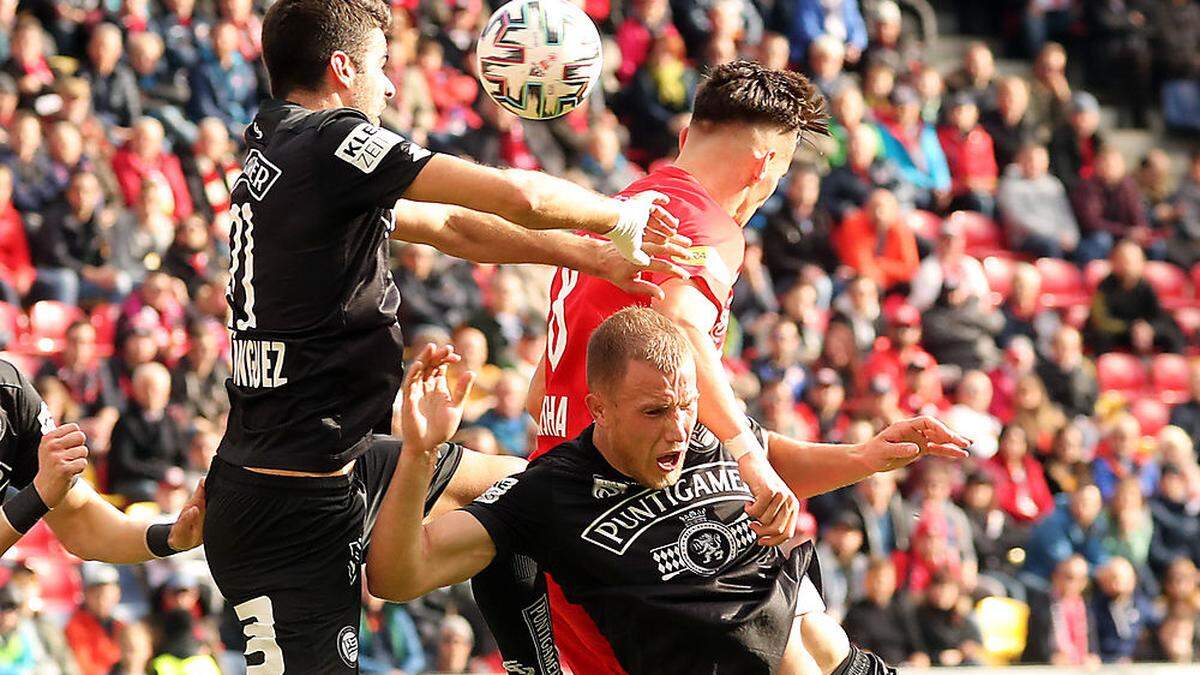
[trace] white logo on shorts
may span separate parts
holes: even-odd
[[[342,629],[339,633],[337,641],[337,647],[339,656],[346,665],[351,668],[355,668],[357,663],[358,657],[359,646],[357,633],[355,628],[348,626]]]

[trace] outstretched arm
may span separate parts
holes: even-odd
[[[375,531],[387,534],[373,539],[368,556],[366,576],[369,590],[374,596],[393,601],[405,601],[440,587],[463,581],[483,570],[495,556],[495,546],[488,533],[475,517],[463,511],[455,511],[435,519],[427,525],[422,525],[424,501],[439,445],[451,437],[461,421],[463,404],[474,378],[473,373],[463,378],[452,395],[445,380],[445,365],[459,359],[450,347],[435,349],[428,344],[407,371],[402,389],[403,446],[392,480],[380,509]]]
[[[657,286],[638,277],[642,271],[662,272],[677,277],[687,276],[685,271],[668,258],[687,255],[688,239],[657,222],[649,224],[640,250],[652,258],[647,266],[637,265],[626,260],[610,242],[563,231],[541,231],[526,229],[499,216],[452,205],[401,200],[395,210],[395,227],[392,239],[431,245],[450,255],[479,263],[536,263],[571,268],[599,278],[606,279],[625,290],[642,294],[662,295]]]
[[[824,493],[859,481],[874,473],[903,467],[924,456],[930,455],[953,459],[965,459],[970,441],[954,432],[932,417],[919,417],[893,423],[865,444],[829,444],[802,442],[773,432],[769,434],[768,451],[771,464],[781,477],[798,497],[805,498]]]

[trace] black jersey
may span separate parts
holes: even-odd
[[[401,378],[403,346],[396,315],[400,300],[389,271],[386,241],[393,226],[392,208],[430,158],[430,152],[387,130],[372,125],[361,112],[347,108],[315,111],[285,101],[267,101],[245,133],[248,146],[242,173],[231,194],[231,276],[229,290],[234,371],[227,383],[231,405],[227,431],[217,454],[236,466],[319,472],[336,471],[361,453],[367,436],[376,426],[386,427]]]
[[[32,482],[38,471],[38,449],[43,435],[54,428],[55,424],[45,403],[29,381],[14,365],[7,361],[0,360],[0,501],[4,501],[6,488],[22,489]]]
[[[554,577],[570,601],[584,608],[626,672],[637,674],[770,673],[778,668],[790,633],[802,568],[800,548],[786,559],[777,548],[758,546],[744,507],[753,500],[738,471],[737,463],[709,431],[693,435],[679,482],[660,491],[643,488],[609,466],[592,443],[593,426],[578,437],[534,460],[525,472],[500,481],[465,508],[488,530],[500,556],[512,553],[529,555]]]

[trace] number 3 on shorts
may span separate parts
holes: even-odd
[[[247,659],[247,675],[279,675],[285,672],[281,648],[276,641],[275,622],[271,600],[266,596],[261,596],[234,606],[237,617],[243,624],[243,631],[246,638],[245,655]],[[257,653],[263,654],[263,663],[249,666],[250,656]]]

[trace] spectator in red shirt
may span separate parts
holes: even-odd
[[[17,21],[12,33],[10,50],[11,55],[3,70],[12,76],[16,81],[22,107],[29,107],[38,96],[49,92],[55,80],[55,76],[46,57],[45,41],[42,27],[38,21],[32,17],[24,17]]]
[[[1140,192],[1133,178],[1128,174],[1126,161],[1120,151],[1114,148],[1105,148],[1097,155],[1095,175],[1078,182],[1071,191],[1071,200],[1082,235],[1076,253],[1078,264],[1085,265],[1093,260],[1106,258],[1112,250],[1115,242],[1122,239],[1130,239],[1147,251],[1148,257],[1162,260],[1165,256],[1165,241],[1152,228],[1142,204]]]
[[[445,138],[458,138],[472,130],[480,128],[483,122],[480,116],[471,106],[478,96],[478,84],[475,79],[445,64],[443,46],[433,38],[422,38],[417,49],[417,61],[421,74],[425,77],[437,114],[437,119],[431,134],[431,140],[441,135]]]
[[[114,613],[121,599],[118,570],[114,567],[105,563],[85,562],[81,571],[84,584],[84,596],[82,604],[71,617],[65,628],[66,640],[74,655],[82,675],[108,675],[113,667],[121,660],[121,650],[117,636],[124,624],[115,618]]]
[[[806,439],[817,442],[842,442],[850,423],[849,417],[845,412],[845,389],[839,374],[833,368],[821,368],[817,372],[812,383],[806,391],[806,401],[798,407],[799,416],[807,430]]]
[[[995,478],[996,494],[999,506],[1018,523],[1033,523],[1054,508],[1054,500],[1045,478],[1043,468],[1030,453],[1030,444],[1023,427],[1010,425],[1004,428],[1000,435],[998,452],[985,465]]]
[[[669,33],[678,36],[678,32],[670,19],[668,0],[634,0],[630,3],[629,14],[616,31],[615,39],[621,53],[621,62],[617,72],[617,76],[622,85],[627,84],[648,57],[655,38],[659,35]]]
[[[219,15],[222,20],[231,23],[239,30],[239,50],[243,58],[249,63],[257,63],[262,53],[262,16],[254,10],[253,0],[219,0]]]
[[[896,198],[889,190],[879,189],[871,193],[864,208],[848,216],[834,232],[832,237],[835,248],[844,263],[859,273],[870,277],[884,290],[912,281],[919,264],[919,257],[914,233],[901,216]]]
[[[241,173],[241,166],[235,153],[236,148],[231,139],[226,125],[218,118],[205,118],[198,125],[198,138],[192,149],[192,154],[183,162],[192,199],[198,213],[211,223],[215,234],[224,240],[228,239],[231,221],[229,217],[230,195],[234,183]]]
[[[885,313],[888,335],[877,340],[864,366],[865,377],[870,379],[882,374],[890,379],[895,390],[907,393],[906,376],[907,367],[921,356],[932,358],[920,345],[922,335],[920,312],[909,303],[900,302],[886,308]],[[940,397],[940,385],[936,395]]]
[[[0,164],[0,299],[11,304],[19,305],[32,286],[35,276],[22,217],[12,204],[13,178],[11,170],[6,166]]]
[[[164,148],[164,128],[158,120],[146,117],[139,120],[134,124],[131,141],[114,155],[112,165],[127,205],[131,207],[137,203],[145,180],[158,178],[166,182],[173,198],[172,212],[174,219],[181,220],[192,214],[194,208],[179,158]]]
[[[940,126],[938,130],[938,137],[947,161],[952,180],[950,208],[981,212],[990,217],[994,214],[998,170],[994,154],[993,140],[988,132],[979,123],[979,110],[973,96],[964,92],[958,92],[949,98],[946,107],[948,123]]]

